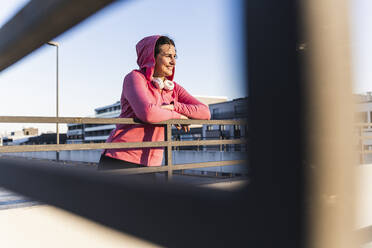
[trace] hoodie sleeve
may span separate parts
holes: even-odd
[[[149,90],[147,87],[147,82],[145,78],[138,72],[132,72],[127,75],[124,80],[123,87],[123,96],[127,99],[135,114],[138,118],[144,122],[149,123],[154,123],[171,119],[180,119],[181,115],[175,111],[164,109],[157,105],[150,102],[149,99],[151,99]]]
[[[174,101],[174,109],[175,111],[192,119],[210,120],[210,114],[209,107],[199,101],[188,93],[184,88],[177,84],[175,84],[175,89],[177,93],[178,97],[178,101]]]

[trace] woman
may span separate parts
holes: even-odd
[[[138,118],[143,122],[149,124],[117,124],[115,129],[111,133],[106,142],[130,142],[153,141],[164,141],[164,127],[150,124],[171,119],[210,119],[210,115],[209,108],[190,95],[187,91],[178,84],[172,81],[174,76],[176,61],[176,51],[174,41],[168,37],[155,35],[143,38],[136,46],[138,70],[134,70],[124,77],[123,88],[121,98],[121,111],[120,118]],[[146,166],[160,166],[163,158],[163,148],[129,148],[124,149],[107,149],[102,153],[98,168],[100,169],[132,168]],[[189,126],[183,126],[186,132]]]

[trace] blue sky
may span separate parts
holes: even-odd
[[[120,98],[123,77],[133,69],[137,68],[136,61],[135,44],[145,36],[155,34],[168,35],[175,40],[179,59],[176,68],[175,80],[194,95],[225,96],[231,99],[246,96],[245,79],[242,73],[244,55],[241,28],[243,23],[240,0],[195,0],[185,1],[163,0],[134,0],[130,1],[118,1],[67,32],[54,39],[60,43],[60,116],[93,116],[95,108],[113,103]],[[55,116],[55,48],[45,45],[0,74],[0,90],[2,94],[0,101],[0,115]],[[354,92],[360,93],[372,90],[372,29],[372,0],[351,0],[350,5],[350,14],[351,40]],[[28,1],[24,0],[2,0],[0,11],[0,26]],[[25,126],[37,126],[43,131],[54,130],[55,125],[23,124],[0,124],[0,132],[18,130]]]
[[[242,97],[246,95],[241,63],[243,54],[242,45],[242,29],[241,0],[200,0],[183,1],[161,0],[156,1],[139,0],[137,1],[118,1],[67,32],[53,39],[60,43],[60,116],[94,116],[94,108],[110,104],[120,99],[122,81],[125,75],[138,67],[136,63],[135,44],[145,36],[156,34],[168,35],[175,40],[178,56],[175,76],[175,80],[193,95],[212,96],[225,96],[231,99]],[[51,116],[55,116],[55,47],[45,45],[0,74],[0,90],[7,93],[2,95],[0,102],[0,115]],[[10,17],[27,1],[21,0],[5,0],[0,11],[0,26]],[[43,131],[54,130],[55,125],[21,124],[0,124],[0,134],[7,130],[20,129],[24,126],[37,126]]]
[[[353,66],[354,92],[359,93],[368,92],[366,91],[372,91],[372,28],[372,0],[350,0],[350,12],[351,16],[350,20],[351,42],[351,48],[353,59]]]

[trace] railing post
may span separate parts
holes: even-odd
[[[360,150],[360,164],[364,164],[364,147],[363,132],[363,126],[360,126],[359,133]]]
[[[168,143],[167,147],[165,149],[165,163],[168,167],[167,180],[171,180],[172,178],[173,173],[172,170],[172,146],[170,143],[172,136],[171,124],[166,124],[165,129],[165,141],[169,142]]]

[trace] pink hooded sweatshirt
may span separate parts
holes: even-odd
[[[121,98],[121,111],[120,118],[137,118],[146,123],[154,123],[171,119],[180,119],[182,114],[191,119],[210,119],[210,112],[208,107],[190,95],[186,90],[176,83],[173,90],[164,90],[160,92],[151,81],[153,76],[155,64],[154,51],[155,45],[159,35],[146,37],[137,43],[136,48],[138,58],[137,63],[140,69],[134,70],[125,76]],[[153,141],[164,141],[164,127],[147,124],[117,124],[115,129],[111,133],[106,142],[130,142]],[[163,152],[164,148],[127,148],[125,149],[108,149],[104,151],[105,156],[147,166],[160,166],[163,158]],[[174,111],[161,108],[162,105],[173,104],[174,104]],[[174,76],[174,68],[173,73],[167,80],[173,80]]]

